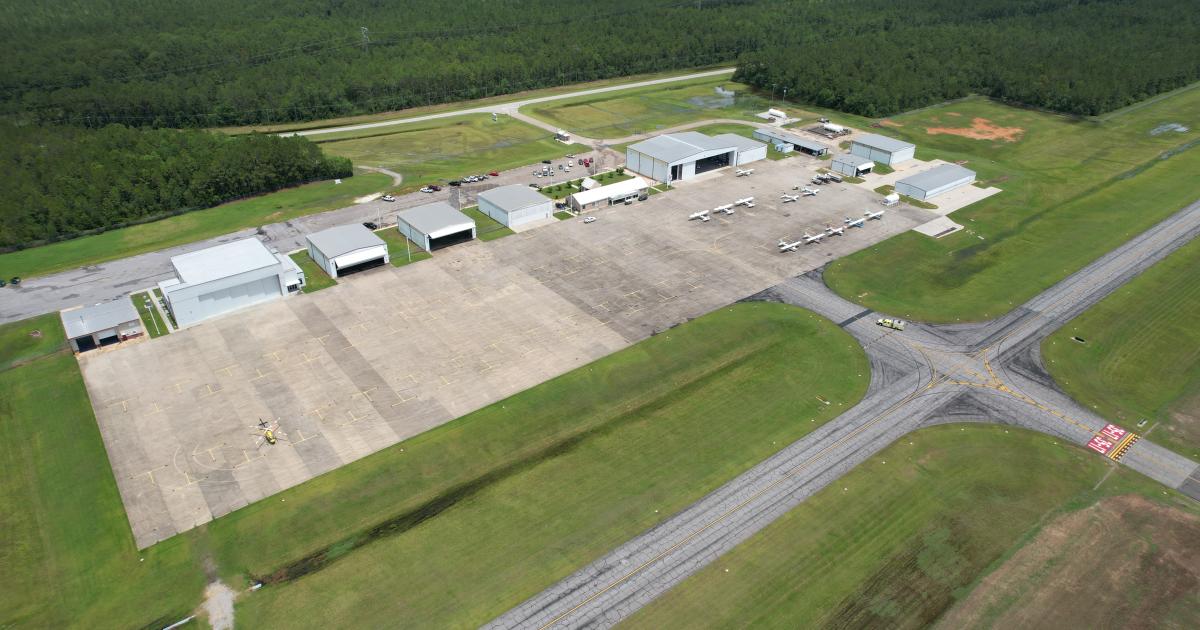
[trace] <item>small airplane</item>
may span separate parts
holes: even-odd
[[[853,227],[860,228],[864,227],[865,223],[865,218],[851,219],[848,216],[844,221],[847,227]]]
[[[884,209],[873,213],[869,211],[864,213],[865,220],[881,220],[885,213]]]
[[[256,448],[260,448],[264,444],[275,445],[278,438],[282,437],[286,438],[286,434],[280,431],[278,422],[270,424],[260,418],[257,426],[253,427],[258,433],[259,439],[256,444]]]
[[[821,189],[817,189],[808,187],[803,187],[801,191],[802,196],[815,196],[819,194],[820,190]]]
[[[691,214],[688,218],[689,222],[691,220],[698,219],[702,221],[702,222],[706,222],[710,220],[709,214],[710,210],[703,210]]]
[[[803,237],[805,244],[817,244],[827,235],[824,233],[819,233],[815,235],[809,235],[806,231]]]
[[[713,212],[722,213],[732,208],[734,204],[727,204],[713,208]]]
[[[747,197],[735,201],[733,205],[740,205],[748,207],[754,207],[754,197]]]
[[[782,194],[781,197],[782,203],[794,202],[798,200],[801,195],[796,195]]]
[[[825,233],[830,236],[840,236],[844,235],[846,227],[836,227],[838,228],[830,227],[826,227]]]
[[[795,251],[803,242],[801,241],[789,242],[785,239],[780,239],[778,246],[781,253],[785,253],[791,251]]]
[[[754,169],[744,169],[738,168],[736,171],[736,176],[741,177],[747,176],[751,175],[754,171]]]
[[[730,205],[727,205],[716,208],[715,211],[730,216],[734,214],[735,212],[734,208]],[[749,207],[753,207],[752,205]]]

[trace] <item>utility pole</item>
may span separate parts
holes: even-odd
[[[365,54],[369,52],[369,42],[370,44],[369,36],[368,27],[363,26],[361,28],[362,46]]]

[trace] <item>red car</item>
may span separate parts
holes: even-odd
[[[497,171],[493,171],[488,174],[491,177],[497,177],[501,174]]]

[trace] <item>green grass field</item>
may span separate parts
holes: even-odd
[[[490,116],[480,114],[459,116],[444,119],[314,137],[325,152],[350,158],[355,164],[384,167],[401,173],[405,177],[404,190],[418,188],[427,183],[444,182],[472,174],[508,169],[589,150],[581,144],[565,145],[555,140],[549,132],[505,116],[493,122]]]
[[[150,337],[154,338],[165,335],[170,333],[170,330],[153,304],[153,299],[148,292],[142,292],[131,295],[130,297],[139,314],[143,328]],[[149,302],[150,306],[145,305]]]
[[[424,250],[399,232],[398,228],[392,227],[378,230],[374,232],[387,243],[390,263],[394,266],[398,267],[428,259],[432,257],[430,253]]]
[[[920,159],[965,160],[981,179],[1005,191],[951,215],[968,229],[938,240],[909,232],[831,264],[824,277],[831,287],[844,296],[884,312],[927,321],[979,320],[999,316],[1200,196],[1200,146],[1194,132],[1151,135],[1150,130],[1167,121],[1200,129],[1200,91],[1191,89],[1102,121],[1072,121],[1065,117],[1005,106],[982,99],[972,99],[896,117],[896,126],[881,131],[916,143]],[[977,117],[999,126],[1024,130],[1018,141],[978,140],[952,135],[930,135],[927,128],[968,128]]]
[[[223,565],[262,574],[293,558],[296,549],[329,550],[338,560],[299,580],[270,586],[238,603],[239,623],[249,627],[291,625],[460,627],[482,623],[620,542],[663,519],[736,474],[838,414],[864,394],[867,365],[859,346],[832,323],[783,304],[741,304],[700,318],[285,493],[269,501],[216,522],[222,532],[234,526],[245,534],[287,526],[289,537],[265,542],[249,566],[246,548],[219,547]],[[394,520],[397,531],[350,553],[345,551],[364,542],[359,534],[339,542],[330,532],[358,532],[415,509],[417,513]],[[830,407],[819,403],[818,395],[834,402]],[[279,557],[261,558],[276,549]]]
[[[476,235],[479,240],[484,241],[488,241],[493,240],[514,234],[512,230],[479,210],[477,206],[462,208],[461,211],[475,221],[476,225]]]
[[[1165,496],[1160,485],[1121,467],[1096,490],[1092,490],[1110,469],[1103,458],[1037,433],[986,425],[948,425],[919,431],[890,446],[640,611],[622,627],[637,628],[911,628],[926,627],[967,594],[978,579],[1021,545],[1053,514],[1084,507],[1104,496],[1135,493],[1199,514],[1196,504],[1178,493]]]
[[[391,182],[390,176],[374,173],[364,173],[345,179],[339,186],[331,181],[318,182],[135,226],[53,244],[0,255],[0,271],[6,276],[34,277],[83,266],[96,264],[217,236],[240,229],[259,226],[351,205],[355,198],[387,188]]]
[[[1102,415],[1140,434],[1152,431],[1151,439],[1194,459],[1200,459],[1200,330],[1194,321],[1200,312],[1200,285],[1196,273],[1200,268],[1200,241],[1193,241],[1072,321],[1042,342],[1042,352],[1048,369],[1062,388],[1076,399],[1093,406]],[[1136,428],[1136,423],[1143,418],[1152,422],[1144,428]],[[1075,335],[1085,340],[1083,344],[1071,340]]]
[[[199,602],[205,579],[201,563],[202,551],[193,545],[191,536],[180,536],[140,553],[134,545],[124,511],[75,358],[67,349],[57,313],[0,326],[0,407],[0,532],[0,567],[0,627],[160,627],[184,617]],[[28,336],[33,329],[42,332],[40,337]]]
[[[333,278],[310,257],[307,251],[297,251],[288,256],[300,267],[304,274],[305,284],[301,289],[303,293],[312,293],[336,285],[337,281]]]

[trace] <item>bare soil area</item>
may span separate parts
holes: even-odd
[[[939,621],[938,628],[1200,628],[1200,517],[1135,496],[1109,498],[1085,509],[1058,517],[988,577]]]
[[[1025,129],[1018,127],[1003,127],[996,125],[986,118],[977,117],[973,119],[971,127],[931,127],[926,129],[927,135],[938,135],[942,134],[955,135],[972,139],[993,141],[998,140],[1009,142],[1015,142],[1023,136]],[[947,115],[956,115],[951,112]]]

